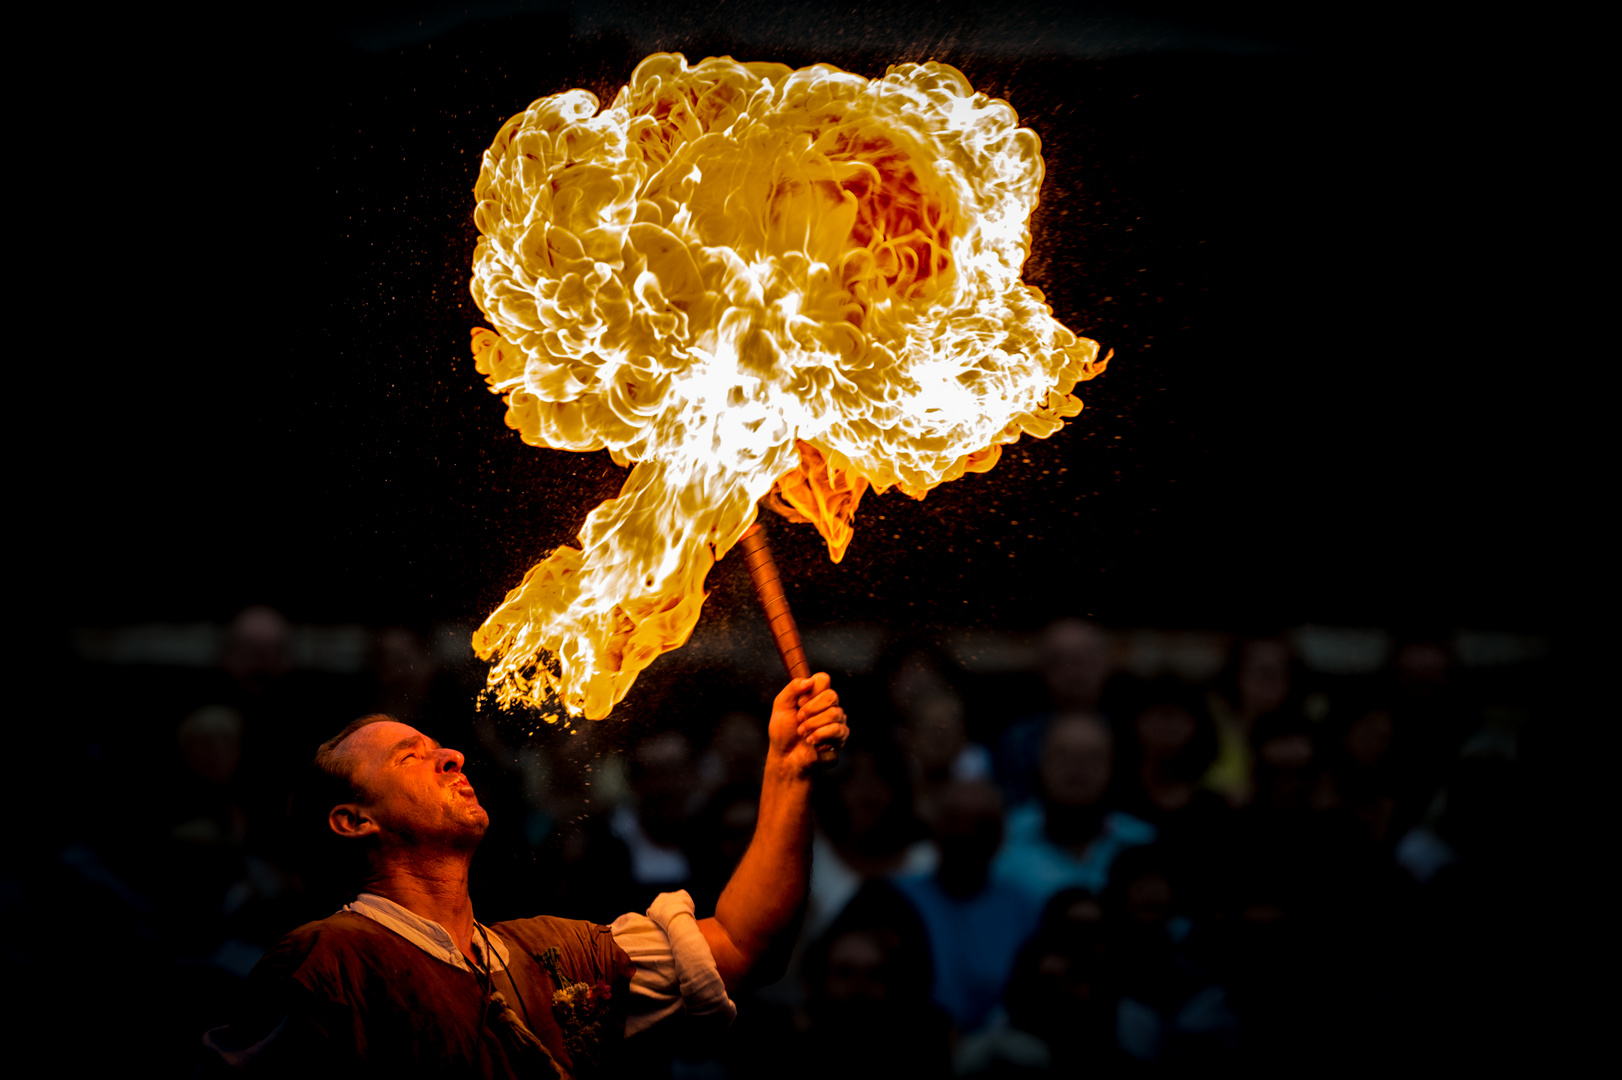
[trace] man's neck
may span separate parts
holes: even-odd
[[[1102,830],[1104,819],[1104,810],[1099,806],[1071,806],[1050,804],[1046,809],[1045,820],[1045,831],[1050,841],[1079,857]]]
[[[473,909],[468,889],[468,870],[470,859],[455,854],[435,859],[414,858],[409,864],[396,863],[381,867],[364,883],[363,890],[387,898],[421,917],[443,926],[463,954],[471,957],[474,928]]]

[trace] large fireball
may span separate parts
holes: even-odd
[[[609,453],[631,471],[619,496],[588,514],[576,547],[561,547],[530,571],[474,636],[498,701],[603,718],[649,662],[686,641],[698,619],[706,574],[754,519],[758,500],[819,530],[836,562],[851,541],[857,504],[868,487],[922,497],[937,484],[993,466],[1002,446],[1025,434],[1045,438],[1082,409],[1070,390],[1103,370],[1097,345],[1058,324],[1039,291],[1019,281],[1043,170],[1039,139],[1006,103],[975,92],[958,70],[936,63],[898,65],[873,81],[823,65],[804,68],[658,54],[643,61],[606,111],[583,89],[545,97],[506,123],[484,156],[477,195],[473,296],[495,329],[473,331],[478,369],[508,402],[507,422],[534,446]]]

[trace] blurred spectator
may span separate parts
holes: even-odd
[[[1252,730],[1258,717],[1283,709],[1301,690],[1300,665],[1288,640],[1282,637],[1252,637],[1236,641],[1228,664],[1208,702],[1216,727],[1218,745],[1217,754],[1202,783],[1227,798],[1232,805],[1242,806],[1252,798]]]
[[[725,714],[718,723],[707,748],[697,762],[697,774],[705,790],[712,793],[729,786],[758,786],[767,751],[767,720],[747,712],[736,711]]]
[[[1396,847],[1396,860],[1418,883],[1428,883],[1468,856],[1480,871],[1502,857],[1507,844],[1525,824],[1516,813],[1521,800],[1515,766],[1519,744],[1514,732],[1508,725],[1488,721],[1462,745],[1446,776],[1446,783],[1433,799],[1425,819],[1402,836]]]
[[[642,897],[646,890],[633,884],[629,847],[609,828],[631,796],[619,790],[624,786],[622,761],[617,755],[596,755],[586,736],[574,735],[561,745],[528,748],[523,756],[524,840],[536,864],[533,890],[523,911],[544,910],[566,917],[610,921]]]
[[[693,764],[690,744],[684,735],[674,731],[663,731],[640,739],[628,757],[628,780],[634,800],[613,810],[609,822],[610,833],[624,845],[629,856],[630,877],[638,893],[647,896],[640,904],[631,901],[627,910],[642,911],[658,892],[685,888],[692,878],[691,867],[684,848],[688,840],[688,825],[697,809]]]
[[[245,723],[240,713],[226,706],[208,706],[189,715],[177,726],[176,739],[183,769],[183,781],[171,790],[178,801],[171,813],[174,823],[170,830],[165,872],[159,880],[161,909],[169,916],[169,930],[177,947],[193,958],[206,958],[224,937],[225,894],[244,876],[243,862],[247,825],[235,783],[242,754]]]
[[[227,705],[240,712],[245,722],[240,766],[235,784],[247,822],[247,843],[259,854],[274,861],[286,861],[285,811],[289,778],[307,758],[311,748],[330,732],[366,710],[364,682],[351,676],[296,668],[293,662],[293,629],[287,618],[273,607],[257,604],[244,609],[228,623],[218,671],[201,680],[207,693],[201,700]]]
[[[693,820],[688,833],[687,852],[692,871],[689,889],[700,912],[711,910],[752,839],[759,812],[760,783],[729,783],[715,792]]]
[[[904,644],[897,652],[900,657],[888,679],[890,701],[899,716],[907,722],[922,703],[936,698],[959,696],[946,672],[947,664],[932,645],[913,643]]]
[[[950,1075],[950,1021],[929,999],[932,976],[930,954],[917,921],[905,901],[887,886],[876,882],[864,888],[808,951],[803,972],[806,990],[799,1045],[792,1054],[777,1054],[773,1071],[806,1078],[840,1077],[892,1080],[896,1077],[943,1078]]]
[[[983,1078],[1048,1075],[1118,1076],[1126,1063],[1117,1046],[1118,992],[1106,945],[1102,905],[1084,889],[1066,889],[1053,896],[1044,909],[1038,931],[1018,954],[1005,998],[1006,1008],[993,1025],[961,1042],[956,1055],[957,1075]]]
[[[1238,1024],[1227,1002],[1227,994],[1180,948],[1189,931],[1189,920],[1179,914],[1171,867],[1157,844],[1125,851],[1115,864],[1104,900],[1109,947],[1120,990],[1117,1036],[1122,1053],[1140,1063],[1206,1069],[1216,1067],[1238,1050]]]
[[[1326,768],[1318,804],[1346,810],[1360,822],[1371,839],[1383,845],[1392,840],[1391,829],[1396,807],[1394,746],[1395,726],[1392,711],[1376,698],[1354,694],[1333,709],[1325,723],[1319,741],[1323,747]]]
[[[897,744],[884,733],[855,728],[837,769],[818,777],[814,800],[818,829],[815,837],[810,894],[803,937],[808,940],[822,934],[868,879],[927,873],[935,867],[936,855],[913,811],[908,763]]]
[[[1119,697],[1131,722],[1118,754],[1113,805],[1156,827],[1156,843],[1177,882],[1189,915],[1205,908],[1207,885],[1233,811],[1221,796],[1197,784],[1216,755],[1217,735],[1202,693],[1196,688],[1173,678],[1162,678],[1124,688]]]
[[[1415,1044],[1436,1063],[1462,1059],[1473,1067],[1533,1064],[1560,1071],[1557,1060],[1569,1054],[1576,1065],[1582,1038],[1550,1037],[1554,1017],[1581,1016],[1585,1001],[1603,1010],[1603,996],[1576,989],[1582,984],[1566,971],[1571,948],[1559,945],[1560,921],[1544,908],[1557,896],[1579,916],[1571,933],[1593,936],[1582,900],[1596,894],[1556,881],[1573,872],[1571,856],[1554,846],[1560,832],[1573,826],[1532,802],[1522,759],[1521,718],[1498,706],[1489,706],[1482,724],[1459,749],[1425,820],[1402,837],[1395,854],[1405,872],[1419,883],[1409,961]],[[1605,862],[1595,851],[1585,855],[1587,861]],[[1549,1019],[1538,1022],[1538,1010],[1547,1008]]]
[[[1394,752],[1399,764],[1392,772],[1395,831],[1401,833],[1417,825],[1426,814],[1432,797],[1476,719],[1464,708],[1455,680],[1457,675],[1451,651],[1438,634],[1412,635],[1395,650],[1387,696],[1394,723]]]
[[[409,724],[420,724],[425,716],[430,690],[438,667],[436,659],[427,641],[414,631],[398,625],[381,631],[375,639],[372,665],[377,683],[377,691],[371,711],[385,713]]]
[[[1206,940],[1198,944],[1206,964],[1228,989],[1244,1035],[1247,1067],[1270,1070],[1345,1059],[1372,1046],[1370,1033],[1357,1034],[1354,1020],[1379,1004],[1382,972],[1389,970],[1389,925],[1394,897],[1388,859],[1355,815],[1324,797],[1327,787],[1315,726],[1293,707],[1258,716],[1251,730],[1256,767],[1253,802],[1236,816],[1233,840],[1222,855],[1221,908]]]
[[[1051,703],[1049,711],[1017,720],[1005,730],[997,754],[998,778],[1011,805],[1018,805],[1035,793],[1039,760],[1047,726],[1055,715],[1070,713],[1097,713],[1114,666],[1107,639],[1097,625],[1069,617],[1055,622],[1045,629],[1038,643],[1039,669]]]
[[[276,680],[291,670],[289,652],[291,625],[280,612],[266,605],[252,605],[238,614],[229,624],[220,662],[222,669],[240,686],[251,694],[262,694]]]
[[[969,741],[964,721],[963,701],[955,695],[937,695],[920,701],[910,713],[903,734],[913,767],[916,813],[925,824],[933,826],[938,804],[943,793],[953,782],[965,780],[989,780],[992,773],[991,755],[985,747]]]
[[[946,1011],[960,1031],[972,1031],[981,1026],[1001,999],[1018,949],[1035,929],[1041,908],[1029,890],[1004,880],[993,880],[988,870],[1002,840],[1003,818],[1000,791],[987,781],[959,780],[942,790],[934,827],[940,862],[935,874],[897,878],[895,887],[912,903],[922,921],[929,942],[934,969],[933,1000]]]
[[[902,745],[907,751],[913,767],[912,782],[915,809],[922,821],[929,824],[933,803],[941,788],[953,778],[973,778],[988,775],[992,766],[989,750],[969,740],[963,699],[947,674],[948,663],[931,647],[919,646],[901,649],[901,659],[888,678],[889,697],[901,722],[898,734]]]
[[[192,781],[194,806],[204,814],[175,826],[174,834],[177,838],[197,843],[214,844],[242,843],[246,825],[240,808],[236,804],[230,788],[242,759],[245,722],[240,712],[227,706],[214,705],[199,709],[182,721],[177,730],[177,742],[189,777]]]
[[[1009,816],[1008,840],[994,862],[994,872],[1003,880],[1018,883],[1044,901],[1061,889],[1074,886],[1101,893],[1113,861],[1126,848],[1151,842],[1156,836],[1154,826],[1123,812],[1109,810],[1103,801],[1112,784],[1114,740],[1104,723],[1094,715],[1082,713],[1057,716],[1048,727],[1040,763],[1040,798],[1015,809]]]

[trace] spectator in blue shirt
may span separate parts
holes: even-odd
[[[1017,808],[1009,815],[1007,841],[993,864],[993,876],[1028,890],[1040,904],[1065,887],[1079,887],[1100,895],[1107,884],[1111,865],[1120,851],[1155,840],[1156,828],[1131,815],[1107,809],[1104,799],[1111,786],[1114,749],[1112,733],[1095,714],[1078,714],[1055,716],[1044,739],[1039,771],[1040,797]]]
[[[986,780],[962,780],[949,783],[939,795],[935,831],[941,857],[936,872],[897,879],[896,888],[912,903],[924,927],[933,960],[932,998],[951,1018],[960,1032],[971,1032],[983,1025],[1002,997],[1020,947],[1036,928],[1042,907],[1029,891],[1011,882],[992,879],[989,868],[1003,837],[1002,799],[997,788]]]

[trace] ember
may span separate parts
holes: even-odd
[[[1039,291],[1019,281],[1043,170],[1039,139],[1006,103],[975,92],[958,70],[935,63],[898,65],[873,82],[822,64],[807,68],[657,54],[643,61],[606,111],[583,89],[545,97],[506,123],[485,155],[477,186],[473,296],[496,330],[473,330],[477,368],[508,404],[507,423],[533,445],[609,454],[631,470],[620,495],[588,514],[577,547],[561,547],[530,571],[474,636],[497,700],[603,718],[652,659],[685,643],[697,622],[707,573],[754,521],[760,499],[785,518],[814,525],[837,563],[852,540],[857,505],[869,487],[922,497],[937,484],[994,466],[1002,447],[1025,434],[1046,438],[1082,408],[1070,390],[1103,370],[1097,345],[1058,324]]]

